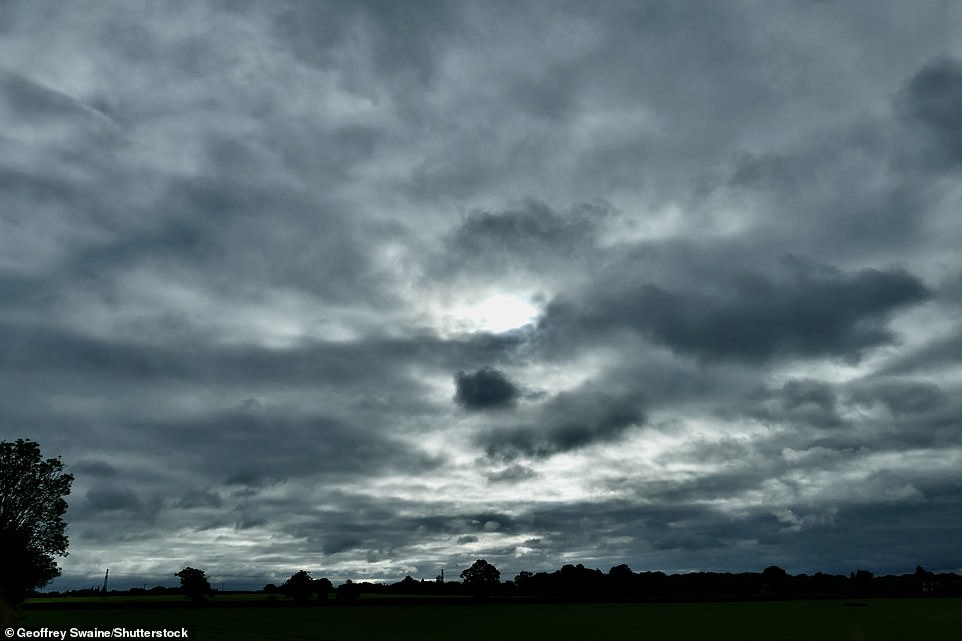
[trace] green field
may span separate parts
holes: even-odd
[[[30,628],[79,629],[124,627],[143,628],[189,628],[198,641],[324,639],[334,641],[423,641],[447,639],[462,641],[514,641],[595,639],[812,641],[852,640],[859,641],[959,641],[962,637],[962,601],[956,599],[892,600],[868,600],[863,607],[849,607],[838,601],[798,601],[745,603],[599,604],[503,604],[395,605],[387,604],[318,607],[134,608],[57,609],[25,611],[24,624]]]

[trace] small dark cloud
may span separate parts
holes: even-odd
[[[473,535],[465,535],[457,538],[457,543],[460,545],[471,543],[475,543],[479,541],[478,537]]]
[[[505,408],[514,405],[520,394],[520,389],[502,372],[492,367],[484,367],[474,372],[467,372],[459,371],[454,376],[456,390],[454,400],[465,409],[474,410],[484,410]]]

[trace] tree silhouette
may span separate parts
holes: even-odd
[[[490,564],[484,559],[478,559],[471,567],[461,572],[460,577],[467,588],[477,597],[485,597],[491,594],[500,583],[500,571],[494,566]]]
[[[932,573],[925,570],[921,565],[917,565],[914,575],[916,586],[916,591],[925,594],[934,592],[937,585],[935,577]]]
[[[787,591],[789,575],[786,570],[778,566],[773,565],[765,568],[762,573],[762,591],[772,593],[779,594]]]
[[[182,591],[186,596],[194,601],[202,601],[207,596],[213,593],[204,571],[187,566],[174,575],[180,578]]]
[[[352,601],[357,599],[360,594],[360,589],[357,584],[353,583],[351,579],[347,579],[345,583],[337,587],[336,594],[336,599],[344,601]]]
[[[14,442],[0,441],[0,599],[13,606],[17,606],[31,589],[44,586],[61,573],[54,560],[54,556],[66,556],[68,543],[65,533],[66,524],[62,518],[68,506],[63,497],[70,493],[73,476],[63,472],[63,464],[59,458],[43,459],[39,445],[32,441],[19,439]]]
[[[859,569],[857,571],[851,574],[851,581],[854,591],[857,596],[866,596],[872,593],[873,589],[873,583],[874,575],[871,571]]]
[[[317,593],[320,601],[326,602],[330,593],[334,591],[333,583],[328,578],[324,577],[324,578],[313,580],[313,591]]]
[[[634,589],[636,581],[636,576],[627,564],[622,564],[610,568],[608,575],[608,582],[611,593],[619,595],[632,593]]]
[[[307,571],[301,570],[292,575],[280,588],[285,595],[292,598],[298,602],[303,602],[307,601],[314,590],[314,582],[310,575]]]

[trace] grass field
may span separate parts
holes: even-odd
[[[838,640],[873,641],[959,641],[962,637],[962,601],[955,599],[873,600],[860,607],[848,607],[837,601],[801,601],[738,603],[656,604],[523,604],[381,605],[286,608],[138,608],[53,609],[25,611],[25,625],[32,628],[79,629],[124,627],[141,628],[189,628],[197,641],[245,640],[420,641],[455,639],[462,641],[512,641],[598,639],[785,641]]]

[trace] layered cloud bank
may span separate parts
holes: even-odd
[[[639,570],[757,570],[774,563],[791,571],[958,571],[962,464],[962,275],[959,171],[962,163],[962,13],[947,5],[781,3],[607,3],[601,7],[488,3],[206,3],[146,9],[122,1],[79,7],[30,1],[0,7],[0,438],[35,438],[48,455],[61,455],[76,477],[68,518],[71,547],[59,586],[85,587],[108,566],[112,576],[165,581],[186,564],[205,568],[214,582],[259,587],[302,568],[337,579],[430,578],[486,557],[507,577],[569,563]]]

